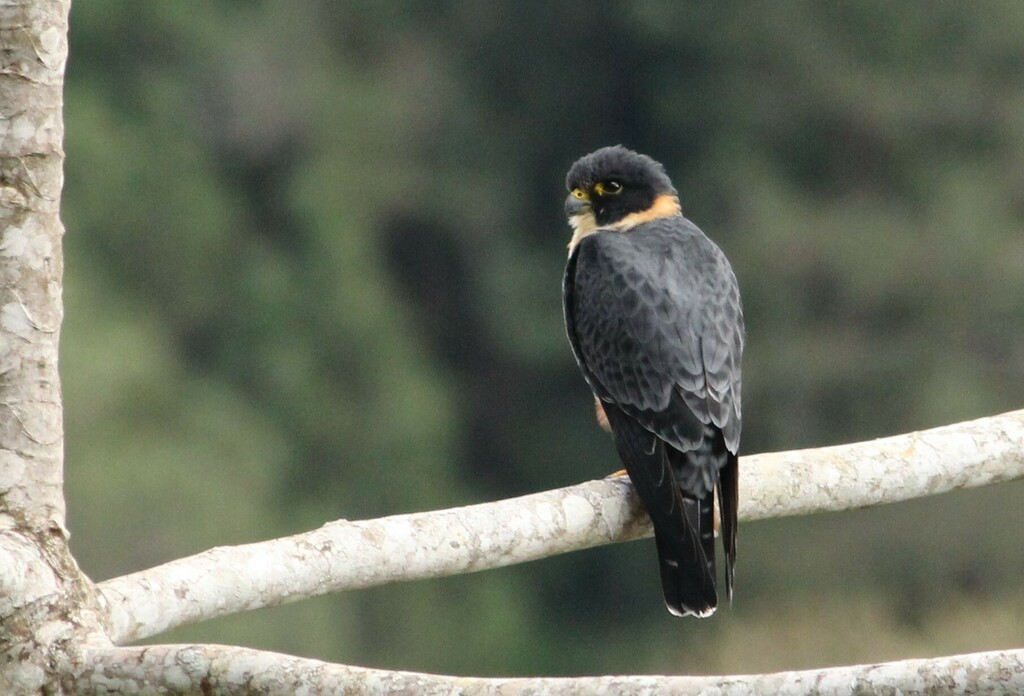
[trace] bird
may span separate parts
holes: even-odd
[[[731,602],[735,578],[738,489],[738,456],[741,428],[741,363],[744,340],[744,323],[738,284],[730,263],[719,247],[683,215],[677,192],[663,166],[652,158],[619,145],[602,148],[577,160],[567,172],[565,211],[572,232],[563,283],[563,305],[566,330],[576,361],[595,398],[599,421],[606,417],[619,457],[653,525],[664,598],[668,611],[677,616],[709,617],[718,606],[715,560],[715,495],[725,560],[725,591]]]

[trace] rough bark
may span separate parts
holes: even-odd
[[[1024,650],[990,652],[925,660],[912,660],[848,667],[725,677],[647,676],[611,676],[568,678],[476,678],[378,670],[332,664],[263,651],[212,645],[166,645],[140,648],[118,648],[90,653],[81,667],[67,679],[70,687],[87,689],[102,686],[124,696],[136,694],[179,693],[229,696],[256,693],[266,696],[289,696],[293,694],[395,694],[490,696],[524,693],[536,696],[557,696],[581,694],[647,695],[651,694],[737,696],[753,694],[836,696],[855,694],[900,694],[904,696],[934,696],[938,694],[1024,694]]]
[[[0,179],[0,694],[58,693],[56,674],[69,663],[72,647],[90,641],[97,645],[109,644],[101,632],[96,591],[80,572],[68,549],[62,481],[63,436],[60,383],[58,376],[58,343],[62,313],[62,226],[59,215],[63,160],[62,89],[67,47],[68,1],[0,2]]]
[[[219,548],[103,583],[99,586],[109,608],[115,642],[121,643],[154,635],[175,626],[316,595],[400,581],[472,572],[650,535],[649,523],[625,479],[606,479],[517,498],[461,508],[350,522],[342,520],[294,537],[247,545]],[[861,443],[826,448],[748,456],[741,459],[740,519],[747,520],[857,508],[1024,477],[1024,410],[994,417]]]
[[[62,486],[62,425],[60,388],[57,367],[58,338],[62,316],[61,293],[62,264],[59,207],[63,163],[61,107],[64,62],[66,58],[66,5],[59,2],[27,3],[0,5],[0,40],[4,49],[0,56],[0,277],[0,400],[5,415],[0,420],[0,448],[4,507],[0,514],[10,524],[62,531],[65,513]]]

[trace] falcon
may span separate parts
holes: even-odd
[[[612,433],[619,456],[653,524],[663,592],[668,611],[678,616],[709,617],[717,607],[715,556],[715,495],[725,556],[725,592],[731,601],[734,583],[738,494],[738,454],[741,426],[741,363],[744,329],[738,282],[722,250],[682,213],[677,192],[661,164],[647,156],[617,145],[581,157],[568,171],[565,210],[572,232],[563,284],[565,325],[575,358]]]

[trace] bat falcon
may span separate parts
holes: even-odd
[[[725,558],[725,593],[731,600],[734,581],[738,495],[738,450],[741,430],[740,397],[744,326],[737,280],[723,252],[696,225],[683,216],[676,191],[660,162],[618,145],[597,150],[574,163],[568,172],[565,210],[572,232],[563,284],[564,315],[568,337],[579,366],[611,430],[622,463],[653,523],[664,597],[668,610],[675,615],[710,616],[717,607],[714,514],[716,492]]]

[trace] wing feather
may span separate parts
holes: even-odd
[[[566,320],[574,353],[590,385],[601,400],[617,404],[645,427],[681,451],[700,446],[706,424],[714,425],[722,431],[727,448],[734,453],[738,450],[740,430],[740,363],[743,341],[743,322],[736,279],[722,251],[694,225],[681,216],[645,223],[626,233],[608,231],[591,234],[580,242],[569,261],[564,285]]]

